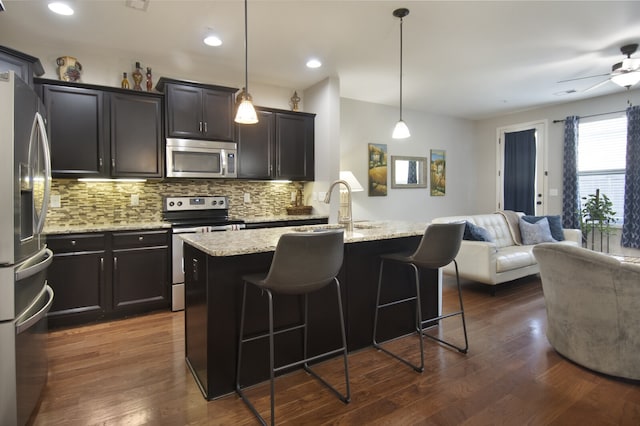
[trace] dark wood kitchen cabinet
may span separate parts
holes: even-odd
[[[33,86],[33,78],[34,74],[37,76],[44,74],[44,70],[39,59],[30,55],[15,50],[4,46],[0,46],[0,72],[13,71],[24,81],[30,86]]]
[[[126,91],[120,89],[36,79],[48,114],[48,127],[51,149],[53,177],[70,178],[88,177],[101,178],[119,177],[160,178],[163,172],[163,120],[162,95],[153,93]]]
[[[162,98],[157,96],[138,95],[125,93],[111,93],[110,98],[110,111],[111,177],[123,177],[160,178],[163,172],[163,157],[162,108]]]
[[[233,115],[234,111],[234,96],[238,89],[226,87],[186,82],[164,78],[158,80],[157,90],[165,93],[166,99],[166,127],[167,137],[224,141],[234,141]]]
[[[103,233],[93,233],[89,234],[57,235],[47,236],[47,244],[54,253],[54,259],[47,272],[47,279],[54,292],[53,306],[48,314],[48,321],[53,326],[69,325],[96,320],[102,317],[109,308],[106,285],[108,277],[107,236]]]
[[[236,125],[238,148],[238,177],[249,179],[285,179],[301,181],[314,181],[314,124],[315,114],[295,112],[259,107],[257,109],[259,121],[256,125]]]
[[[167,230],[151,231],[123,232],[113,233],[113,310],[127,312],[168,307],[170,302],[169,291],[169,251],[170,237]]]
[[[75,178],[80,177],[105,177],[107,173],[105,162],[108,157],[108,149],[105,121],[105,93],[100,90],[58,85],[44,84],[42,88],[42,97],[48,116],[47,126],[51,149],[52,177]]]
[[[54,253],[54,260],[48,271],[48,280],[54,291],[54,303],[48,316],[51,327],[74,325],[100,320],[114,319],[170,307],[170,234],[168,229],[117,232],[47,235],[47,243]]]

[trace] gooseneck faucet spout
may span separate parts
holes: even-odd
[[[344,225],[348,232],[353,232],[352,202],[351,189],[350,185],[344,180],[335,180],[330,186],[327,192],[325,197],[324,202],[328,204],[330,203],[331,197],[332,192],[335,186],[342,184],[346,187],[347,191],[347,209],[346,216],[343,212],[341,208],[339,211],[338,218],[338,223]]]

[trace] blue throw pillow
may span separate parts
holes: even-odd
[[[552,236],[547,218],[545,217],[534,223],[530,223],[520,218],[519,223],[522,240],[523,245],[532,245],[545,242],[554,242],[556,241]]]
[[[535,223],[544,218],[547,218],[552,237],[557,241],[561,241],[565,240],[564,235],[561,217],[559,215],[539,216],[528,216],[526,215],[521,218],[529,223]]]
[[[466,222],[463,237],[464,240],[477,241],[484,241],[491,242],[494,240],[486,229],[476,225],[467,221]]]

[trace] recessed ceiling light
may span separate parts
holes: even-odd
[[[62,2],[51,2],[48,4],[48,8],[53,12],[57,14],[68,16],[72,15],[74,14],[74,10],[66,3]]]
[[[205,37],[203,41],[206,45],[216,47],[222,45],[222,41],[218,36],[212,35],[208,35],[210,36]]]
[[[306,66],[309,68],[318,68],[322,66],[322,63],[317,59],[314,58],[307,61]]]

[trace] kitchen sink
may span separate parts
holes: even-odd
[[[342,224],[325,224],[327,225],[304,226],[294,227],[293,230],[297,232],[320,232],[328,230],[337,229],[342,229],[346,227]],[[357,222],[353,224],[354,229],[374,229],[381,228],[380,224],[369,223],[363,222]]]

